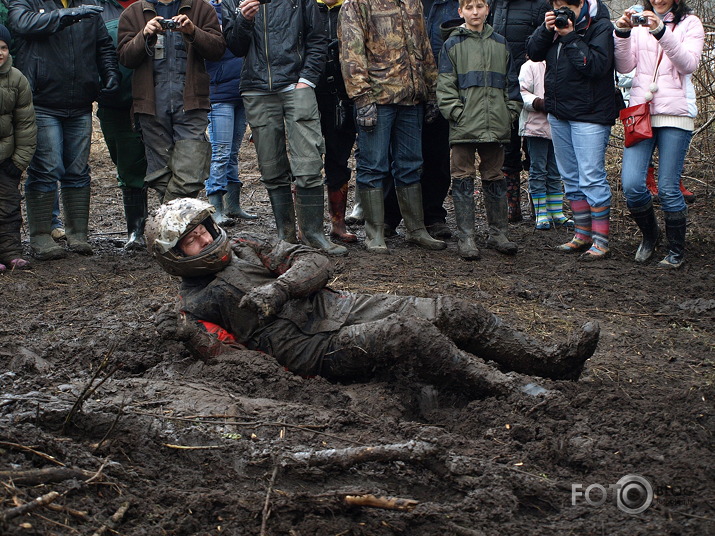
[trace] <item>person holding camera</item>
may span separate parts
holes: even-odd
[[[546,13],[544,22],[528,39],[526,52],[534,62],[546,60],[544,106],[550,124],[557,163],[564,181],[565,197],[570,201],[575,228],[574,238],[556,248],[562,253],[575,253],[585,251],[579,258],[586,261],[602,260],[608,256],[609,220],[612,195],[605,168],[605,153],[611,129],[618,114],[614,93],[614,63],[613,28],[608,9],[600,0],[550,0],[554,10]]]
[[[131,5],[120,16],[118,35],[119,63],[135,71],[132,80],[133,113],[141,128],[147,162],[146,184],[157,191],[162,203],[178,197],[196,197],[204,185],[204,180],[208,177],[211,158],[211,146],[206,137],[210,107],[209,80],[204,60],[219,61],[226,48],[215,10],[208,2],[196,1],[145,0]]]
[[[680,186],[680,178],[694,128],[694,121],[697,111],[695,91],[691,78],[699,64],[704,45],[704,30],[700,19],[690,13],[690,9],[683,0],[658,0],[654,3],[645,0],[643,10],[638,6],[630,7],[616,22],[616,67],[618,72],[625,73],[635,70],[630,96],[630,106],[649,102],[653,137],[623,149],[622,184],[628,207],[642,234],[642,239],[635,256],[636,262],[646,262],[651,258],[659,240],[660,234],[651,195],[645,184],[653,148],[658,148],[658,190],[664,217],[669,254],[657,265],[664,268],[680,268],[684,260],[687,208]]]

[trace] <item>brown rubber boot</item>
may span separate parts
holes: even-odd
[[[345,217],[348,193],[348,184],[346,183],[336,190],[328,189],[328,205],[331,222],[330,236],[346,242],[357,242],[357,237],[355,234],[348,232],[346,228]]]

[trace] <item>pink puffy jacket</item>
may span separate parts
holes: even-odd
[[[631,106],[645,102],[645,94],[652,82],[660,48],[663,54],[656,82],[658,87],[651,105],[651,114],[656,115],[666,115],[683,116],[694,118],[697,114],[695,91],[691,79],[692,73],[698,68],[704,44],[704,29],[699,18],[691,14],[686,16],[673,28],[672,24],[666,24],[666,30],[659,41],[649,31],[647,27],[634,27],[629,38],[615,37],[615,58],[617,72],[626,73],[636,69],[629,102]],[[672,20],[673,14],[669,13],[664,17],[664,22]]]

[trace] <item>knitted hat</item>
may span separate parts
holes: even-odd
[[[0,24],[0,41],[4,41],[7,45],[9,48],[12,44],[12,37],[10,32],[4,25]]]

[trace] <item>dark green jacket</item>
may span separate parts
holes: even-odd
[[[450,123],[450,144],[461,143],[509,143],[511,136],[511,125],[519,116],[522,106],[519,88],[512,80],[517,80],[505,39],[501,35],[494,33],[491,26],[485,25],[481,34],[461,26],[463,19],[447,22],[442,27],[447,37],[440,56],[437,89],[437,98],[441,113]]]

